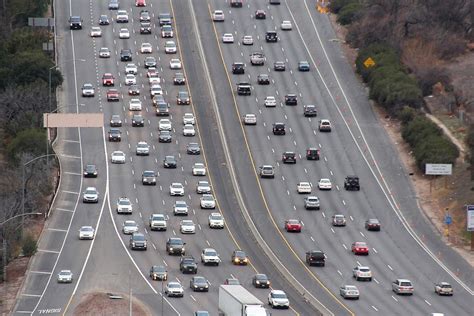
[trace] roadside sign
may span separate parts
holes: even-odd
[[[366,68],[370,68],[374,66],[375,66],[375,61],[370,57],[369,57],[363,62],[365,63],[363,63]]]
[[[449,215],[445,215],[444,222],[445,220],[445,224],[449,225],[452,224],[452,217]]]
[[[429,163],[425,164],[425,175],[452,175],[452,164],[432,164]]]
[[[467,231],[474,231],[474,205],[467,205],[466,210],[467,208]]]

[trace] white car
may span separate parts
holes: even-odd
[[[311,184],[308,182],[299,182],[297,185],[297,192],[301,194],[310,194],[312,190]]]
[[[193,221],[191,220],[181,220],[180,225],[180,232],[184,234],[194,234],[195,232],[195,225]]]
[[[200,200],[200,205],[202,209],[213,209],[216,207],[216,203],[214,198],[212,194],[203,194]]]
[[[222,42],[225,43],[234,43],[234,37],[232,33],[225,33],[222,37]]]
[[[243,120],[245,125],[256,125],[257,123],[257,119],[255,114],[245,114]]]
[[[102,58],[110,58],[111,54],[109,49],[106,47],[102,47],[101,49],[100,47],[99,53],[99,57]]]
[[[142,109],[142,102],[139,100],[141,99],[133,98],[129,101],[129,110],[132,111],[141,111]]]
[[[141,141],[137,143],[136,150],[136,154],[137,156],[144,155],[142,156],[147,156],[149,155],[150,147],[147,143],[148,142]]]
[[[319,131],[322,132],[331,132],[332,128],[331,123],[328,119],[321,119],[319,122]]]
[[[62,270],[58,273],[58,277],[57,279],[58,283],[72,283],[73,279],[73,275],[71,271],[69,270]]]
[[[184,186],[180,183],[172,183],[169,188],[170,190],[170,195],[173,196],[184,196]]]
[[[152,214],[149,219],[149,226],[151,230],[162,230],[166,231],[167,229],[167,222],[166,217],[162,214]]]
[[[140,52],[143,54],[145,54],[152,53],[153,49],[151,44],[149,43],[142,43],[140,48]]]
[[[166,41],[165,44],[165,53],[168,54],[173,54],[177,53],[177,49],[176,44],[174,41]]]
[[[152,85],[159,84],[161,83],[161,79],[158,74],[159,73],[154,73],[156,74],[152,74],[148,76],[149,84]],[[158,94],[157,92],[156,94]]]
[[[181,61],[178,59],[171,59],[169,65],[170,65],[170,69],[181,69],[182,67]]]
[[[246,35],[242,37],[242,44],[245,45],[253,45],[254,42],[253,39],[252,35]]]
[[[130,85],[135,85],[136,83],[136,76],[133,74],[130,73],[125,76],[125,85],[129,86]]]
[[[356,280],[357,281],[362,280],[366,280],[371,281],[372,279],[372,274],[370,268],[366,266],[358,266],[353,269],[353,276]]]
[[[268,295],[268,302],[272,307],[273,308],[283,307],[284,308],[289,308],[290,303],[288,298],[285,292],[281,290],[271,290],[271,291]]]
[[[276,100],[277,99],[273,96],[267,96],[264,101],[264,105],[267,107],[275,107],[277,103]]]
[[[129,18],[128,14],[126,10],[118,10],[117,13],[116,17],[116,21],[119,23],[128,23]]]
[[[211,213],[208,218],[208,223],[210,228],[216,228],[223,229],[225,224],[223,216],[219,213]]]
[[[133,63],[128,63],[125,68],[125,73],[128,74],[132,74],[136,75],[138,71],[137,66]]]
[[[202,163],[194,163],[192,170],[192,174],[195,176],[205,176],[206,174],[206,169],[204,164]]]
[[[172,124],[170,120],[168,119],[160,119],[159,124],[159,130],[162,131],[171,131],[172,129]]]
[[[176,201],[173,210],[173,214],[176,215],[187,215],[188,213],[188,206],[186,202],[184,201]]]
[[[156,95],[163,95],[163,90],[160,84],[154,83],[150,88],[150,94],[152,97]]]
[[[116,206],[116,210],[118,214],[130,214],[134,211],[133,210],[132,204],[129,198],[125,197],[120,197],[117,201]]]
[[[137,223],[133,220],[127,220],[126,222],[125,220],[122,226],[122,232],[125,234],[130,235],[134,233],[138,232],[138,227]]]
[[[183,126],[183,136],[195,136],[195,130],[194,125],[190,124],[187,124]]]
[[[225,20],[225,16],[223,11],[221,10],[215,10],[212,15],[212,20],[215,22],[223,22]]]
[[[359,295],[360,295],[359,291],[357,287],[353,285],[345,285],[341,287],[340,288],[340,295],[345,299],[359,299]]]
[[[97,189],[94,187],[87,187],[83,194],[83,202],[86,203],[98,203],[99,195]]]
[[[126,160],[126,156],[124,152],[122,151],[113,151],[111,155],[111,163],[116,164],[124,164]]]
[[[82,87],[82,96],[85,97],[94,97],[95,95],[95,89],[92,84],[88,83],[84,83]]]
[[[182,297],[184,296],[184,292],[183,288],[180,283],[176,282],[168,282],[164,290],[165,294],[169,297],[171,296]]]
[[[194,125],[195,123],[195,118],[193,114],[194,113],[185,113],[183,117],[183,124],[185,124],[183,125],[190,124]]]
[[[199,194],[207,194],[211,193],[211,188],[208,181],[198,181],[198,183],[196,189],[196,193]]]
[[[329,178],[323,178],[319,180],[318,184],[318,188],[321,190],[331,190],[332,188],[332,184]]]
[[[79,238],[80,240],[87,239],[94,239],[95,233],[95,231],[93,227],[91,226],[82,226],[79,231]]]
[[[130,31],[126,28],[121,28],[119,32],[119,38],[122,39],[129,39],[130,37]]]
[[[287,20],[283,20],[285,21],[282,21],[281,26],[281,30],[292,30],[292,25],[291,21]]]
[[[221,261],[221,260],[216,250],[212,248],[204,248],[201,253],[201,261],[204,265],[211,264],[218,266]]]
[[[100,27],[92,27],[90,32],[90,36],[93,37],[100,37],[102,36],[102,32]]]

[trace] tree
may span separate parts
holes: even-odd
[[[12,163],[18,163],[22,154],[25,153],[31,154],[33,156],[37,156],[44,155],[46,151],[46,134],[44,130],[38,129],[30,129],[19,132],[18,134],[11,142],[7,147],[6,150],[7,155]]]
[[[346,5],[340,10],[338,15],[337,22],[343,25],[346,25],[351,24],[363,6],[359,3],[354,2]]]

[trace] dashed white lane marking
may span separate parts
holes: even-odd
[[[393,271],[393,268],[389,265],[387,265],[390,270]]]
[[[65,212],[69,212],[74,213],[74,210],[72,210],[61,208],[56,208],[56,210]]]
[[[61,252],[57,251],[42,249],[37,249],[38,252],[42,252],[49,253],[59,254]]]
[[[425,299],[426,300],[424,300],[427,305],[431,306],[431,303]]]
[[[61,229],[51,228],[47,228],[47,230],[52,231],[62,232],[66,232],[69,230]]]
[[[392,298],[397,302],[398,302],[398,299],[394,296],[392,294]]]
[[[64,193],[73,194],[77,195],[80,193],[78,192],[64,190],[61,191]]]
[[[346,245],[344,244],[341,245],[347,250],[348,249]]]
[[[374,306],[372,305],[371,307],[376,311],[378,311],[378,309]]]
[[[30,271],[30,273],[37,274],[42,274],[49,275],[53,272],[41,271]]]

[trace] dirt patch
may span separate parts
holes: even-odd
[[[114,315],[119,316],[122,315],[129,315],[129,311],[130,303],[128,295],[120,294],[123,299],[112,299],[105,293],[95,292],[97,293],[90,293],[83,296],[80,302],[73,312],[73,316],[81,316]],[[148,310],[144,304],[134,298],[132,300],[132,314],[140,316],[149,316],[153,314]]]

